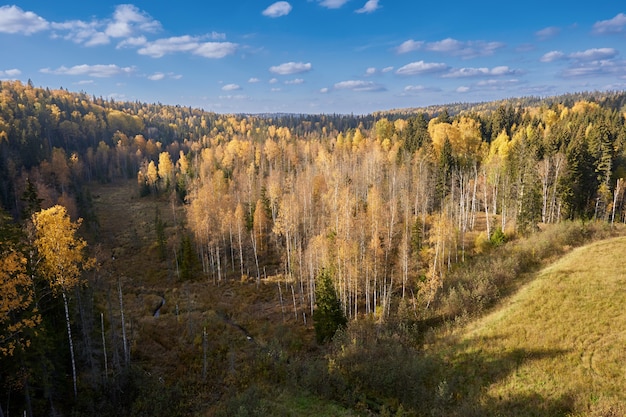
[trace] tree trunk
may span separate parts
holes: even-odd
[[[101,322],[101,332],[102,336],[103,352],[104,359],[105,373],[105,380],[108,379],[108,362],[106,346],[106,340],[105,335],[104,322],[103,313],[100,314]]]
[[[202,377],[203,381],[205,381],[207,376],[208,370],[208,361],[207,357],[208,353],[208,337],[206,327],[204,327],[203,330],[203,360]]]
[[[64,290],[62,293],[64,303],[66,323],[67,327],[68,336],[71,358],[72,371],[73,381],[73,387],[75,398],[77,398],[77,377],[75,361],[74,349],[72,336],[71,329],[69,312],[67,296]]]
[[[121,283],[118,279],[118,292],[120,307],[121,318],[122,332],[123,345],[124,357],[124,364],[128,366],[129,360],[129,356],[127,338],[126,332],[125,319],[123,303],[123,299],[121,285]]]

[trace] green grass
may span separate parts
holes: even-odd
[[[530,283],[518,292],[505,306],[465,328],[457,330],[458,341],[450,346],[450,337],[443,338],[429,349],[439,355],[443,355],[450,368],[442,373],[443,390],[450,390],[451,415],[477,415],[484,413],[513,416],[540,415],[619,415],[626,411],[621,405],[626,403],[626,279],[622,261],[626,247],[626,238],[621,237],[598,242],[574,250],[544,270]]]

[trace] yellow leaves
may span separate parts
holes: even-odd
[[[577,102],[572,106],[571,111],[578,114],[582,114],[590,112],[599,109],[599,104],[586,101],[587,100],[583,100]]]
[[[510,138],[504,130],[496,137],[496,139],[491,142],[489,155],[491,160],[495,157],[499,157],[505,160],[508,156],[511,145]]]
[[[65,208],[58,205],[34,214],[33,221],[36,236],[34,244],[41,259],[40,264],[41,270],[44,276],[50,283],[51,288],[55,293],[67,291],[80,284],[80,275],[83,270],[90,268],[95,261],[85,256],[84,251],[87,244],[82,238],[76,236],[76,232],[81,223],[81,219],[74,223],[70,219]]]
[[[461,117],[459,120],[452,123],[441,123],[436,119],[432,119],[429,123],[428,130],[431,137],[435,151],[439,155],[443,147],[446,140],[450,141],[454,156],[466,160],[475,159],[479,157],[482,143],[482,138],[479,121],[466,117]]]
[[[382,141],[386,139],[391,139],[394,133],[394,124],[390,122],[387,118],[382,118],[376,122],[375,127],[376,136],[377,140]]]
[[[360,129],[358,128],[357,127],[353,136],[352,141],[353,150],[355,150],[359,148],[364,141],[365,139]]]
[[[346,141],[344,136],[343,133],[339,133],[336,140],[336,148],[339,149],[343,149],[345,144],[346,144]],[[348,143],[349,145],[349,142]]]
[[[396,132],[402,132],[407,127],[408,123],[406,119],[397,119],[394,123],[394,125]]]
[[[550,109],[548,109],[548,110],[544,112],[543,117],[544,122],[546,125],[546,127],[549,127],[553,125],[558,122],[559,118],[559,114],[557,114],[554,110]]]
[[[0,355],[9,356],[20,346],[28,346],[30,342],[25,334],[26,329],[35,328],[39,323],[41,318],[33,304],[34,295],[33,284],[27,270],[27,260],[24,255],[19,249],[19,234],[11,219],[0,210]]]
[[[189,169],[189,162],[186,156],[182,150],[180,151],[179,152],[179,158],[177,162],[177,164],[178,170],[181,175],[185,175],[188,173]]]
[[[277,143],[272,140],[267,140],[264,144],[264,149],[266,157],[269,161],[274,161],[280,154],[280,148]]]
[[[147,168],[146,177],[149,185],[155,187],[159,178],[157,168],[154,162],[155,161],[150,161]]]
[[[381,145],[382,149],[386,152],[389,152],[390,148],[391,150],[392,143],[390,139],[389,138],[385,138],[382,142]]]
[[[0,327],[5,328],[6,335],[0,334],[0,353],[6,356],[11,356],[19,343],[28,344],[28,341],[23,340],[19,335],[25,328],[34,328],[39,321],[38,316],[13,320],[12,317],[19,317],[21,312],[29,309],[33,301],[33,293],[32,284],[29,277],[26,272],[26,259],[20,254],[11,250],[12,251],[2,253],[0,257]]]
[[[136,133],[142,131],[144,127],[143,122],[139,117],[135,115],[131,115],[119,110],[110,110],[107,115],[107,118],[110,130],[114,131],[119,130],[126,133]]]
[[[159,154],[158,173],[158,177],[166,181],[166,188],[172,182],[174,175],[174,166],[171,160],[170,154],[167,152],[162,152]]]
[[[457,153],[457,155],[468,159],[476,157],[478,155],[482,142],[482,136],[480,128],[480,124],[476,119],[465,117],[463,117],[458,121],[453,122],[453,126],[459,130],[460,134],[460,140],[458,144],[452,143],[453,151]]]
[[[290,131],[288,127],[282,127],[277,130],[277,134],[279,138],[280,139],[286,141],[290,140],[292,136]]]
[[[268,136],[273,139],[276,135],[276,126],[272,125],[271,125],[269,126],[268,127]]]
[[[279,204],[278,215],[273,230],[277,235],[290,236],[288,235],[294,233],[299,223],[299,219],[301,218],[301,207],[298,201],[298,199],[295,193],[290,193],[283,196],[283,197]]]

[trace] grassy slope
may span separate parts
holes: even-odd
[[[469,415],[487,412],[493,415],[567,415],[571,414],[618,415],[626,411],[618,404],[626,404],[626,277],[622,262],[626,238],[620,237],[599,242],[574,250],[541,272],[539,276],[513,297],[507,305],[466,328],[459,330],[458,339],[451,347],[447,338],[434,346],[453,366],[444,375],[440,388],[445,399],[448,384],[455,386],[455,398],[449,398],[457,415]]]

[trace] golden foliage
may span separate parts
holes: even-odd
[[[23,334],[24,330],[35,328],[41,320],[35,309],[32,314],[22,314],[32,309],[34,293],[31,280],[27,273],[26,267],[27,261],[25,257],[16,251],[11,249],[3,252],[0,257],[0,325],[4,330],[0,335],[0,355],[11,356],[19,345],[27,347],[31,343]]]
[[[49,282],[52,289],[55,293],[68,291],[80,284],[80,276],[82,271],[93,266],[94,260],[86,256],[84,252],[87,243],[75,234],[81,223],[82,218],[76,222],[72,222],[63,206],[56,205],[48,209],[43,210],[33,215],[33,223],[35,227],[36,238],[34,243],[41,260],[40,265],[43,275]]]

